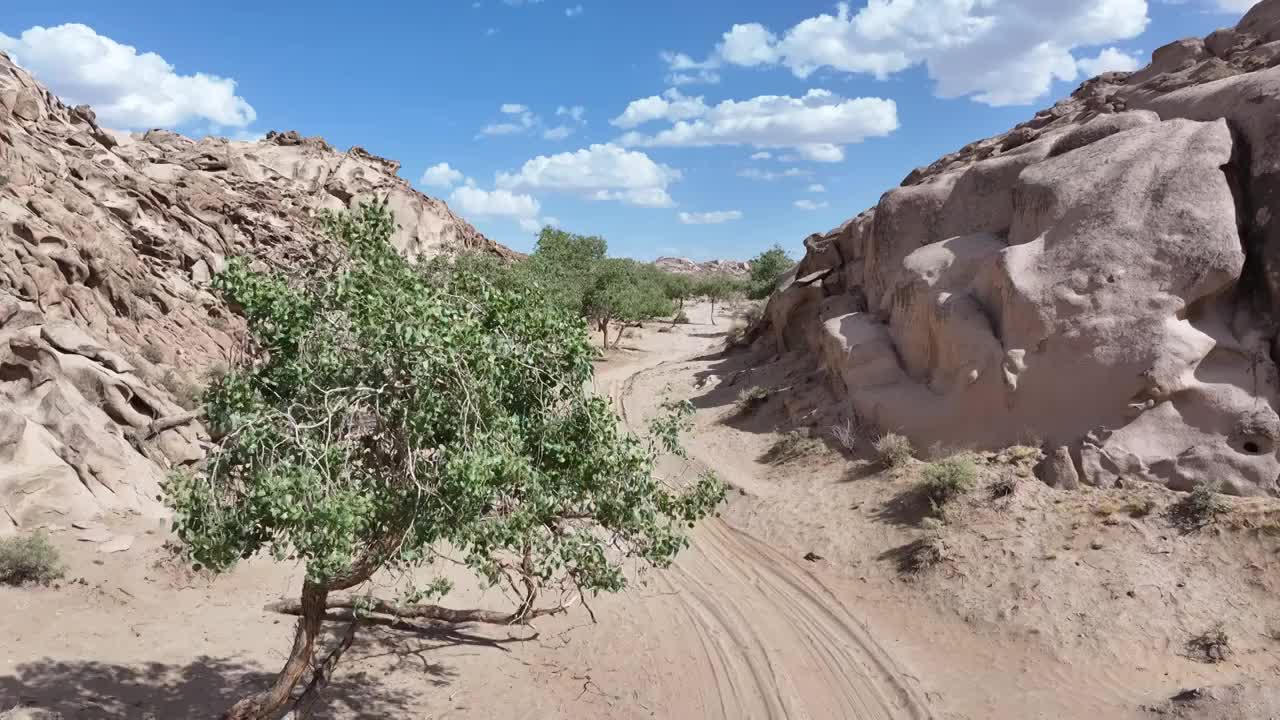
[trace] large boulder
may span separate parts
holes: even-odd
[[[1053,451],[1045,479],[1064,487],[1146,481],[1186,490],[1209,480],[1236,494],[1280,494],[1280,422],[1275,351],[1280,349],[1280,150],[1280,0],[1264,0],[1237,27],[1160,48],[1150,66],[1134,73],[1110,73],[1089,80],[1068,98],[1006,134],[971,144],[913,173],[869,210],[807,245],[806,269],[822,268],[840,282],[790,283],[771,299],[766,321],[777,350],[804,352],[826,367],[843,401],[883,430],[907,434],[917,447],[994,447],[1034,441]]]

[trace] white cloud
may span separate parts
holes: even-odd
[[[803,79],[823,67],[849,73],[868,74],[880,79],[923,64],[942,98],[968,96],[991,105],[1027,104],[1048,93],[1054,80],[1071,81],[1077,78],[1077,61],[1073,51],[1140,36],[1149,22],[1147,0],[1005,0],[871,0],[855,13],[847,2],[838,3],[834,14],[820,14],[806,19],[782,33],[775,33],[758,24],[735,25],[725,33],[708,59],[699,62],[681,53],[668,53],[665,57],[685,59],[685,63],[702,67],[782,65]],[[1218,0],[1219,4],[1240,6],[1247,0]],[[678,70],[672,60],[667,61],[673,72]]]
[[[704,62],[697,62],[684,53],[664,52],[660,53],[661,58],[668,66],[669,71],[666,77],[668,83],[675,86],[694,84],[716,84],[720,82],[720,76],[717,70],[720,64],[718,59],[713,58]]]
[[[512,116],[510,120],[484,126],[480,131],[479,136],[496,136],[522,134],[531,130],[540,123],[540,119],[523,104],[506,103],[500,106],[500,111],[503,115]]]
[[[749,159],[756,160],[767,160],[773,157],[771,153],[767,151],[760,151],[751,155]]]
[[[825,90],[811,89],[803,97],[761,96],[742,101],[726,100],[712,107],[705,105],[702,98],[688,98],[671,89],[661,98],[653,97],[633,102],[615,123],[638,124],[644,120],[661,119],[674,122],[671,126],[652,135],[631,131],[619,140],[624,145],[646,147],[668,147],[730,145],[749,145],[759,148],[793,148],[807,159],[826,162],[843,161],[843,146],[868,138],[888,135],[899,127],[895,101],[878,98],[843,98]]]
[[[789,177],[803,177],[811,175],[811,172],[798,168],[789,168],[781,172],[764,171],[757,168],[748,168],[738,172],[738,176],[749,179],[764,181],[772,181],[780,178]]]
[[[572,126],[562,125],[544,131],[543,138],[557,141],[566,139],[576,131]]]
[[[1261,0],[1217,0],[1217,9],[1230,13],[1242,13],[1250,9]]]
[[[82,24],[66,24],[48,28],[36,26],[26,30],[16,39],[0,32],[0,50],[6,51],[69,104],[91,104],[103,125],[123,129],[179,126],[197,120],[206,120],[219,126],[242,128],[256,120],[256,111],[245,99],[237,95],[235,80],[202,73],[181,75],[159,55],[119,43]]]
[[[676,121],[700,117],[708,113],[710,109],[705,103],[702,97],[687,97],[677,89],[673,88],[666,91],[660,96],[651,96],[630,102],[621,115],[610,121],[612,125],[626,129],[631,129],[655,120]]]
[[[1137,56],[1126,53],[1114,47],[1107,47],[1099,52],[1098,56],[1081,58],[1077,60],[1077,67],[1088,77],[1093,77],[1109,71],[1135,71],[1144,64]]]
[[[590,147],[549,156],[539,156],[529,160],[517,172],[497,174],[497,187],[513,190],[521,189],[571,192],[597,200],[618,200],[634,205],[648,207],[669,207],[675,204],[667,190],[670,184],[680,179],[681,171],[655,162],[642,152],[628,150],[613,144],[595,144]]]
[[[448,200],[456,210],[469,217],[501,218],[514,220],[524,232],[536,232],[545,225],[558,225],[558,220],[554,218],[538,218],[541,208],[540,203],[530,195],[514,193],[508,190],[502,189],[488,191],[469,185],[455,188]]]
[[[586,122],[584,118],[585,110],[583,106],[578,105],[576,106],[559,106],[556,111],[557,117],[568,117],[576,122],[584,124]]]
[[[730,64],[750,67],[765,64],[772,64],[778,61],[777,38],[763,26],[757,23],[737,24],[724,34],[722,42],[717,49],[717,56]]]
[[[809,211],[826,208],[830,205],[825,201],[817,202],[807,199],[794,201],[794,206],[800,209]]]
[[[728,211],[715,211],[699,213],[679,212],[680,223],[688,225],[719,224],[731,221],[740,220],[743,216],[743,212],[736,210]]]
[[[581,15],[583,12],[583,6],[579,4],[575,6],[565,8],[565,15],[568,17],[575,17]]]
[[[809,192],[816,193],[822,193],[826,192],[825,186],[819,183],[814,183],[807,188]]]
[[[419,180],[419,184],[432,187],[448,188],[457,184],[463,180],[463,173],[453,168],[446,162],[442,162],[427,169]]]

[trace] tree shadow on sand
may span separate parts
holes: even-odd
[[[188,665],[158,663],[118,664],[90,661],[39,661],[17,665],[10,674],[0,676],[0,712],[16,706],[38,708],[66,720],[165,720],[215,718],[235,701],[268,686],[278,669],[253,662],[203,656]],[[495,640],[470,634],[463,626],[453,626],[407,631],[365,626],[324,693],[315,713],[316,720],[367,720],[414,717],[426,693],[449,684],[456,673],[431,658],[436,650],[463,645],[506,652],[504,645],[525,640],[521,638]],[[393,673],[404,681],[400,684],[415,691],[389,687],[384,678]]]

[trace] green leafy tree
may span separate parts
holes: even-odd
[[[601,332],[605,347],[609,347],[608,328],[613,323],[639,322],[672,314],[673,306],[664,293],[659,277],[650,266],[643,265],[633,260],[618,258],[610,258],[599,262],[593,281],[584,297],[584,314],[593,321]],[[621,326],[614,344],[620,341],[623,328]]]
[[[388,244],[394,221],[384,206],[322,218],[328,234],[347,248],[344,258],[301,282],[251,271],[242,260],[232,260],[215,285],[245,316],[259,351],[247,364],[231,371],[206,392],[206,415],[216,446],[199,472],[174,474],[164,490],[176,513],[175,528],[196,563],[218,572],[259,553],[303,563],[306,573],[299,601],[276,608],[300,615],[291,652],[271,688],[238,701],[223,717],[236,720],[307,716],[362,620],[374,615],[458,621],[517,623],[566,609],[565,599],[624,588],[623,562],[666,566],[687,543],[687,528],[714,510],[725,488],[710,474],[675,490],[654,477],[654,462],[661,452],[679,452],[678,435],[692,409],[686,402],[653,420],[646,436],[634,436],[621,427],[608,401],[589,392],[594,354],[581,319],[515,283],[495,282],[473,268],[414,267]],[[380,569],[405,571],[428,565],[440,545],[448,545],[484,582],[508,587],[519,595],[518,606],[509,613],[447,608],[423,602],[449,593],[443,579],[415,587],[395,601],[356,592]],[[320,649],[321,624],[330,609],[353,618],[333,647]]]
[[[768,297],[776,287],[779,279],[796,263],[780,245],[775,245],[750,261],[750,283],[748,291],[748,296],[753,299],[762,299]]]
[[[671,272],[659,271],[660,283],[666,297],[670,300],[678,303],[677,311],[683,311],[685,302],[695,295],[695,281],[691,276]]]
[[[697,296],[706,298],[711,303],[711,319],[713,326],[715,323],[715,308],[717,303],[723,304],[742,294],[743,284],[740,280],[725,274],[715,274],[704,277],[696,283],[695,292]]]
[[[592,286],[599,264],[607,258],[607,243],[602,237],[578,235],[547,226],[542,230],[533,253],[527,261],[526,271],[531,279],[541,287],[543,293],[551,302],[576,314],[583,314],[583,304],[587,290]]]

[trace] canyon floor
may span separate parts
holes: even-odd
[[[1017,452],[978,454],[982,482],[948,510],[944,525],[929,522],[916,489],[922,464],[887,470],[871,459],[865,438],[849,451],[830,436],[840,419],[824,380],[798,358],[763,364],[748,351],[721,352],[733,313],[700,305],[691,310],[692,324],[632,329],[598,366],[597,389],[612,396],[627,424],[640,430],[666,399],[690,399],[697,409],[686,458],[665,458],[660,469],[674,481],[711,468],[732,486],[722,514],[696,528],[692,547],[669,569],[638,574],[630,589],[528,627],[366,627],[344,659],[320,718],[912,718],[969,719],[1202,717],[1251,718],[1278,712],[1273,689],[1280,684],[1280,508],[1274,501],[1232,500],[1227,515],[1194,533],[1177,528],[1167,514],[1178,494],[1143,485],[1072,491],[1049,489],[1031,476],[1033,460]],[[257,558],[216,579],[188,570],[173,553],[164,521],[121,516],[105,523],[126,549],[106,554],[71,526],[52,535],[69,566],[67,578],[53,588],[0,589],[0,709],[38,707],[66,718],[207,718],[276,672],[292,639],[293,618],[263,610],[268,602],[296,595],[302,569]],[[511,607],[497,590],[483,591],[451,565],[431,569],[459,580],[449,605]],[[757,386],[770,391],[762,407],[747,415],[734,408],[741,390]],[[941,550],[936,566],[913,573],[912,553],[928,538]],[[773,449],[786,432],[798,429],[812,437],[790,455]],[[1212,659],[1195,640],[1220,633],[1226,643]],[[405,579],[381,577],[383,595]],[[1169,698],[1190,688],[1208,688],[1175,702]]]

